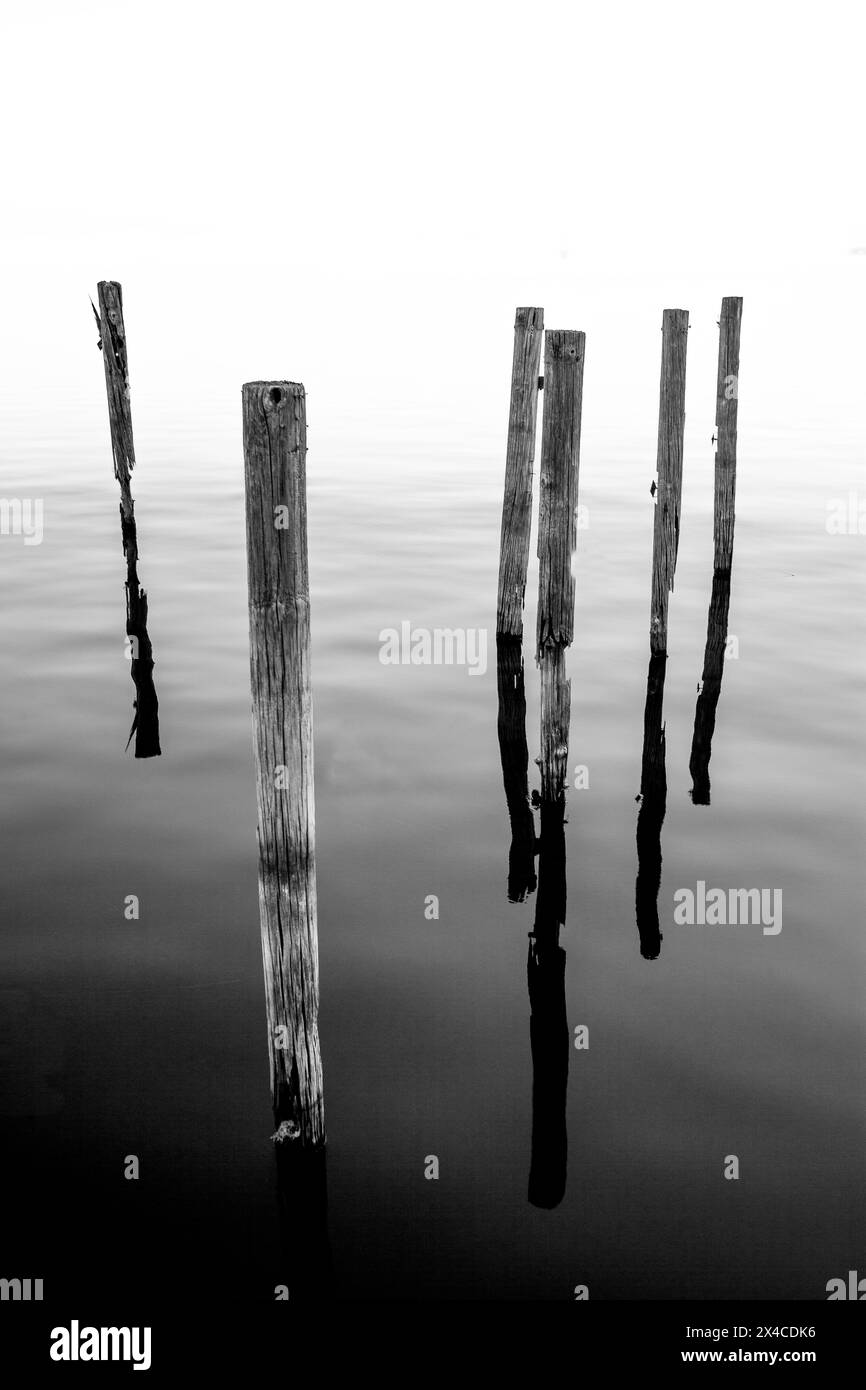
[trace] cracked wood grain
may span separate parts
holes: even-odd
[[[306,425],[304,388],[301,384],[283,381],[248,383],[242,387],[252,704],[257,793],[260,909],[273,1106],[279,1137],[308,1148],[324,1142],[323,1080],[318,1030],[319,1001],[309,593],[306,510]]]
[[[148,605],[146,592],[140,585],[137,569],[139,555],[130,476],[135,462],[131,414],[128,354],[121,286],[118,282],[103,281],[98,284],[98,318],[106,385],[111,443],[115,474],[121,489],[120,517],[123,549],[127,564],[126,597],[127,618],[126,629],[131,646],[131,676],[135,687],[134,716],[130,739],[135,735],[135,759],[161,756],[158,701],[152,672],[154,668],[153,651],[147,628]]]
[[[585,341],[583,331],[548,331],[545,336],[544,369],[544,391],[538,539],[539,579],[536,643],[538,661],[547,646],[569,646],[573,638],[575,587],[571,566],[576,545],[579,461]]]
[[[714,570],[730,570],[732,561],[735,502],[739,362],[740,348],[740,330],[743,300],[739,297],[725,297],[722,302],[720,320],[716,414],[717,451],[715,455]]]
[[[650,628],[651,654],[656,655],[667,652],[669,594],[673,592],[680,526],[684,430],[688,311],[668,309],[664,311],[657,457],[657,491],[654,521],[652,590]]]
[[[529,553],[532,504],[532,487],[539,385],[539,367],[543,330],[543,308],[525,307],[516,309],[510,403],[502,516],[497,611],[497,636],[521,639],[523,631],[523,612]]]

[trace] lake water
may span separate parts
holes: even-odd
[[[803,337],[803,280],[795,275],[571,286],[566,269],[542,283],[461,285],[460,302],[430,279],[382,303],[373,285],[342,304],[338,342],[329,306],[301,304],[283,349],[244,318],[239,279],[224,291],[232,321],[205,321],[200,346],[159,337],[173,291],[124,280],[138,464],[132,479],[160,712],[161,758],[144,761],[125,751],[134,695],[125,649],[124,573],[102,377],[83,286],[60,305],[55,356],[69,363],[57,382],[38,383],[16,358],[3,384],[0,496],[44,499],[43,544],[0,536],[3,904],[2,1066],[4,1167],[18,1216],[5,1236],[4,1267],[98,1294],[116,1287],[267,1302],[282,1271],[260,948],[250,707],[240,382],[267,374],[307,383],[321,1011],[327,1133],[328,1236],[339,1298],[567,1299],[584,1283],[593,1299],[824,1299],[826,1281],[863,1263],[863,535],[827,532],[828,503],[862,486],[862,260],[809,271],[810,333]],[[588,338],[579,496],[590,523],[578,536],[569,767],[585,766],[590,785],[567,793],[565,985],[568,1028],[588,1027],[590,1048],[568,1052],[566,1191],[553,1210],[528,1201],[533,1094],[526,959],[535,901],[508,902],[509,823],[497,735],[495,604],[513,313],[515,303],[544,303],[548,325],[585,328]],[[646,690],[661,309],[691,308],[683,516],[664,695],[666,778],[657,960],[642,957],[635,915],[636,837]],[[737,504],[729,625],[738,652],[725,665],[712,746],[710,806],[692,804],[689,760],[712,584],[713,433],[718,309],[722,293],[743,293]],[[382,664],[379,631],[401,625],[488,630],[488,669]],[[783,929],[676,925],[674,891],[709,886],[782,891]],[[537,565],[533,541],[527,602],[526,687],[530,788],[538,787],[539,677],[533,657]],[[140,921],[124,920],[127,895],[140,897]],[[140,1180],[124,1180],[126,1156],[139,1156]],[[739,1180],[724,1178],[726,1156],[739,1157]],[[427,896],[439,897],[439,920],[424,917]],[[439,1181],[424,1178],[429,1155],[439,1158]]]

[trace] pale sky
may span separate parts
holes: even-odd
[[[469,3],[214,3],[45,0],[38,5],[4,6],[0,84],[4,128],[3,226],[17,264],[111,257],[230,263],[257,253],[360,273],[390,267],[507,267],[592,257],[601,268],[831,254],[866,244],[863,187],[862,8],[853,4],[662,3],[658,4]]]
[[[228,380],[322,372],[328,351],[340,358],[340,334],[349,320],[355,361],[389,349],[397,375],[406,332],[424,335],[426,314],[438,314],[430,351],[447,351],[446,312],[454,316],[454,354],[471,364],[473,324],[461,320],[462,289],[497,279],[487,302],[505,315],[499,335],[507,362],[514,305],[543,301],[549,325],[592,329],[604,321],[603,286],[659,278],[651,303],[654,336],[664,307],[697,307],[684,298],[694,276],[710,277],[704,315],[716,318],[719,294],[751,292],[757,277],[834,266],[844,277],[827,297],[843,315],[848,283],[863,288],[866,240],[863,159],[862,5],[833,3],[604,4],[504,3],[218,3],[46,0],[4,9],[0,42],[0,105],[3,117],[3,301],[0,369],[8,391],[27,378],[47,344],[56,344],[60,376],[75,375],[82,309],[98,278],[120,279],[134,324],[133,390],[164,389],[158,367],[225,369]],[[540,281],[547,275],[575,291],[560,306]],[[428,287],[427,305],[409,317],[414,285]],[[366,353],[359,317],[377,325]],[[289,324],[285,339],[273,332],[272,310]],[[290,337],[301,320],[317,340]]]

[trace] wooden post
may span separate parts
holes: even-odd
[[[134,704],[135,713],[130,736],[136,738],[134,754],[137,759],[160,756],[158,701],[152,674],[154,666],[152,646],[147,629],[147,596],[139,581],[137,570],[138,558],[137,531],[131,487],[131,473],[135,462],[131,415],[128,357],[122,302],[122,288],[118,282],[104,281],[98,284],[99,311],[95,311],[100,334],[99,342],[103,355],[114,471],[120,485],[121,496],[120,509],[122,545],[127,564],[126,595],[127,618],[126,629],[130,644],[131,674],[136,693]]]
[[[546,646],[570,646],[573,636],[575,586],[572,571],[572,560],[576,545],[579,460],[585,333],[574,331],[548,331],[545,338],[544,371],[544,391],[538,545],[539,569],[539,589],[537,623],[537,658]]]
[[[732,559],[735,500],[739,358],[742,297],[724,297],[721,307],[717,385],[716,422],[717,448],[715,458],[714,570],[730,570]]]
[[[689,766],[693,781],[692,800],[695,805],[710,805],[709,766],[717,707],[720,695],[727,639],[735,517],[736,463],[739,361],[742,297],[724,297],[721,307],[716,402],[716,433],[714,523],[714,570],[702,677],[696,706],[692,747]]]
[[[273,1106],[278,1138],[308,1148],[324,1142],[322,1069],[318,1033],[319,994],[314,826],[313,748],[306,509],[306,428],[304,387],[300,384],[279,381],[246,383],[243,388],[243,410],[252,703],[257,784],[260,907]]]
[[[652,655],[667,654],[668,595],[673,591],[679,537],[683,457],[688,311],[666,309],[664,313],[657,457],[658,480],[654,525],[650,644]]]
[[[541,802],[555,802],[564,796],[567,778],[568,743],[569,738],[571,682],[566,677],[566,654],[563,646],[550,646],[542,652],[541,663]]]
[[[118,282],[103,281],[98,284],[99,317],[115,475],[120,485],[121,493],[121,513],[125,527],[134,526],[134,506],[131,493],[130,476],[135,463],[131,413],[128,357],[122,303],[122,287]]]
[[[576,545],[579,460],[585,334],[575,331],[548,331],[545,342],[541,474],[538,551],[540,565],[535,657],[541,668],[541,824],[536,911],[527,960],[533,1081],[532,1153],[528,1200],[537,1207],[554,1208],[562,1200],[566,1183],[567,1149],[566,1108],[569,1041],[565,994],[565,951],[558,943],[566,912],[566,872],[564,822],[570,712],[570,683],[566,678],[566,650],[573,638],[575,587],[571,564]]]
[[[651,657],[648,670],[637,835],[638,873],[635,886],[636,914],[642,957],[650,960],[658,958],[661,941],[658,907],[662,863],[661,834],[666,808],[665,730],[663,720],[664,683],[666,674],[669,593],[673,591],[680,528],[688,323],[688,310],[664,310],[657,454],[657,493],[654,519],[650,638]]]
[[[543,309],[536,306],[516,309],[510,406],[502,519],[497,611],[497,636],[521,639],[523,630],[523,612],[529,550],[532,502],[532,481],[539,383],[539,366],[543,328]]]

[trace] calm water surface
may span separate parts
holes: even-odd
[[[569,766],[586,765],[590,786],[567,795],[566,984],[568,1027],[589,1026],[590,1049],[570,1052],[567,1100],[568,1172],[563,1202],[547,1211],[528,1203],[532,1084],[525,954],[535,901],[507,902],[509,827],[498,745],[494,628],[510,328],[507,312],[501,353],[474,374],[475,412],[467,389],[355,405],[328,421],[328,388],[310,394],[309,510],[315,712],[321,1010],[328,1138],[328,1226],[338,1294],[346,1298],[569,1298],[579,1282],[597,1299],[812,1298],[863,1258],[862,650],[863,538],[826,533],[826,500],[859,486],[856,418],[778,418],[741,393],[738,498],[729,626],[739,652],[725,667],[710,764],[711,806],[692,805],[689,759],[712,581],[713,333],[689,381],[683,521],[665,689],[667,804],[661,838],[660,957],[643,960],[635,921],[636,833],[647,673],[657,355],[635,410],[596,410],[589,357],[580,488],[590,525],[579,533]],[[6,1245],[5,1264],[86,1289],[154,1286],[191,1298],[217,1288],[247,1300],[270,1300],[282,1267],[270,1118],[257,899],[239,392],[165,404],[134,385],[140,578],[148,593],[164,756],[141,762],[125,752],[134,695],[124,651],[124,572],[99,361],[87,361],[93,387],[59,386],[33,418],[32,402],[5,396],[1,495],[44,498],[45,542],[2,537],[2,842],[5,867],[2,1009],[3,1157],[19,1218]],[[783,931],[675,926],[673,893],[696,884],[783,890]],[[378,632],[402,623],[489,629],[488,670],[382,665]],[[530,787],[538,787],[539,687],[531,649],[525,652]],[[124,898],[139,895],[141,921],[124,921]],[[139,1183],[122,1179],[128,1154],[141,1159]],[[723,1180],[727,1154],[739,1156],[740,1181]],[[440,1181],[424,1180],[425,1156],[437,1155]],[[526,628],[535,628],[534,556]],[[439,896],[439,921],[424,918],[428,894]]]

